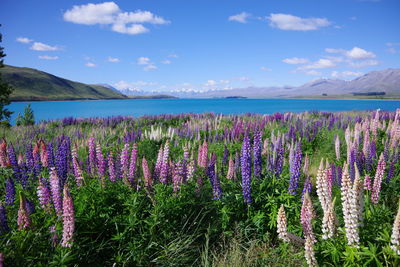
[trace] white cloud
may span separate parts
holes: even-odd
[[[309,60],[305,58],[300,58],[294,57],[292,58],[287,58],[281,61],[285,62],[283,63],[292,64],[305,64],[309,62]]]
[[[207,80],[207,81],[204,85],[204,86],[209,87],[225,86],[226,88],[226,85],[230,83],[230,81],[228,80],[218,80],[220,81],[212,80]]]
[[[349,64],[349,66],[355,68],[361,68],[373,66],[379,65],[379,61],[375,60],[365,60],[363,61],[354,62],[350,61]]]
[[[158,69],[158,67],[152,63],[151,63],[147,65],[142,69],[145,71],[149,71],[153,70]]]
[[[247,19],[250,15],[249,13],[243,12],[241,13],[240,13],[236,15],[231,16],[227,19],[230,21],[236,21],[242,23],[247,23]]]
[[[276,28],[283,30],[292,30],[303,31],[316,30],[322,27],[325,27],[331,25],[331,22],[325,18],[303,18],[295,16],[288,14],[281,14],[283,13],[275,14],[271,13],[268,19],[270,22],[270,26]]]
[[[364,74],[360,72],[346,71],[339,72],[337,71],[333,71],[331,74],[332,77],[337,78],[345,78],[354,77],[358,77]]]
[[[120,62],[120,59],[118,58],[108,57],[107,61],[109,62],[116,63]]]
[[[85,65],[85,66],[90,67],[96,67],[96,64],[95,64],[91,62],[87,62]]]
[[[348,58],[358,60],[366,59],[371,58],[375,58],[376,56],[373,52],[367,51],[361,48],[357,47],[353,47],[351,50],[339,49],[330,48],[326,48],[325,51],[328,53],[335,53],[342,54]]]
[[[164,60],[160,63],[165,64],[167,65],[173,63],[169,60]]]
[[[54,56],[42,55],[43,56],[38,56],[39,59],[50,60],[56,60],[60,58],[58,56]]]
[[[111,25],[112,30],[119,33],[135,35],[145,33],[149,31],[149,29],[143,26],[144,23],[155,24],[167,24],[171,22],[159,16],[155,15],[149,11],[143,11],[139,10],[132,12],[123,12],[115,2],[105,2],[104,3],[94,4],[90,3],[85,5],[76,5],[65,12],[63,16],[65,21],[66,21],[78,24],[89,25],[94,25],[98,24],[103,25]]]
[[[30,49],[32,50],[39,51],[55,51],[60,50],[60,48],[56,46],[52,46],[39,42],[34,42],[31,47]]]
[[[208,80],[205,84],[205,86],[216,86],[217,84],[218,83],[214,80]]]
[[[27,44],[33,41],[34,40],[24,37],[20,37],[16,38],[16,41],[22,43]]]
[[[299,68],[300,69],[304,70],[311,69],[322,69],[335,67],[336,65],[332,60],[326,59],[318,59],[320,60],[311,63],[307,65],[305,65]]]
[[[155,86],[159,83],[154,82],[140,81],[133,82],[129,82],[122,80],[112,85],[117,89],[120,90],[125,90],[138,91],[142,89],[140,88],[147,87]]]
[[[150,58],[146,57],[139,57],[137,60],[137,64],[140,65],[147,65],[151,63]]]
[[[263,66],[259,68],[261,69],[259,70],[268,71],[272,71],[270,68]]]
[[[306,75],[318,76],[322,74],[322,73],[315,70],[308,70],[304,72]]]

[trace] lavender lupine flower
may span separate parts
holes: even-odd
[[[14,173],[14,177],[17,179],[21,178],[20,177],[20,170],[19,168],[17,159],[14,148],[12,144],[11,144],[7,147],[8,151],[8,154],[10,162],[10,164],[12,168]]]
[[[335,143],[335,147],[336,159],[339,160],[340,158],[340,140],[338,134],[336,137]]]
[[[95,140],[94,136],[90,136],[92,137],[89,137],[88,142],[89,153],[88,155],[89,163],[92,173],[96,169],[97,165],[96,158],[96,149]]]
[[[112,151],[110,151],[108,157],[108,164],[109,178],[111,182],[116,182],[117,176],[116,172],[115,163]]]
[[[290,177],[289,192],[293,195],[295,195],[298,187],[298,183],[300,176],[300,172],[302,160],[302,156],[301,145],[302,144],[298,143],[295,150],[293,150],[293,155],[291,160],[290,161]]]
[[[284,208],[283,203],[280,207],[280,208],[277,215],[277,226],[278,238],[284,241],[288,242],[290,241],[288,237],[287,228],[287,222]]]
[[[262,159],[261,155],[262,149],[262,136],[260,131],[256,131],[254,134],[253,149],[254,169],[254,177],[259,178],[261,178],[262,164]]]
[[[12,178],[8,178],[6,181],[5,197],[6,205],[13,205],[15,201],[15,196],[16,192],[15,191],[15,187],[14,182]]]
[[[72,247],[73,241],[73,237],[75,229],[75,215],[74,211],[73,200],[70,194],[69,189],[67,183],[64,187],[63,208],[62,217],[63,215],[63,230],[61,244],[62,247]]]
[[[207,174],[210,180],[211,185],[213,190],[213,198],[217,200],[221,198],[222,194],[222,190],[220,184],[220,182],[217,175],[216,168],[216,156],[217,155],[213,154],[207,168]]]
[[[304,183],[302,194],[302,198],[301,199],[303,203],[304,199],[304,195],[308,193],[309,194],[311,194],[312,190],[312,185],[311,180],[309,176],[307,176]]]
[[[150,190],[152,189],[153,181],[148,164],[146,159],[143,156],[142,163],[142,167],[144,179],[145,186]]]
[[[227,163],[229,152],[229,151],[226,146],[225,144],[224,149],[222,161],[222,165],[225,166]]]
[[[185,184],[188,178],[188,169],[189,155],[189,151],[186,145],[185,145],[183,149],[184,153],[183,154],[182,169],[183,181]]]
[[[35,176],[39,176],[41,172],[42,166],[39,153],[35,153],[33,154],[34,166],[34,174]]]
[[[227,165],[229,165],[227,174],[227,178],[228,180],[232,180],[234,177],[235,173],[234,166],[234,162],[232,158],[232,156],[230,156],[229,160],[229,164]]]
[[[350,159],[349,163],[350,173],[349,172],[352,183],[353,182],[355,177],[355,173],[356,165],[355,166],[356,160],[356,151],[354,146],[353,144],[350,148]]]
[[[60,188],[62,188],[67,178],[68,168],[68,151],[69,153],[68,145],[69,145],[66,139],[63,139],[59,145],[57,150],[56,153],[56,168],[60,183]]]
[[[132,148],[130,160],[129,167],[129,173],[128,175],[129,181],[132,185],[135,183],[136,169],[137,156],[138,152],[137,146],[135,143]]]
[[[74,147],[72,150],[72,161],[74,174],[77,186],[79,187],[83,184],[83,180],[84,180],[81,168],[79,164],[78,159],[76,148]]]
[[[241,162],[242,182],[242,186],[243,192],[244,202],[251,205],[251,159],[250,144],[250,140],[248,136],[245,136],[243,141],[241,153]]]
[[[48,148],[47,151],[47,161],[48,159],[47,165],[49,168],[54,167],[55,167],[55,161],[53,149],[53,144],[51,143],[49,143],[47,147]]]
[[[381,153],[376,171],[375,178],[374,176],[374,181],[372,189],[371,200],[372,203],[377,204],[379,200],[380,193],[382,180],[383,179],[386,163],[384,159],[383,153]]]
[[[128,178],[129,166],[129,144],[125,144],[123,149],[121,153],[120,160],[121,172],[122,178],[124,182],[127,186],[132,186],[131,182]],[[136,162],[135,163],[136,165]]]
[[[183,181],[182,168],[182,164],[180,161],[176,163],[173,169],[172,181],[173,183],[173,189],[174,193],[178,192],[180,189],[181,185]]]
[[[97,169],[98,171],[98,175],[99,175],[101,180],[103,180],[106,174],[107,166],[107,162],[103,154],[101,147],[102,146],[98,143],[96,146],[96,155],[98,167]]]
[[[169,141],[167,141],[164,147],[164,150],[162,163],[160,171],[160,182],[165,184],[166,183],[167,183],[168,170],[169,164]]]
[[[33,202],[34,201],[28,201],[30,200],[26,199],[26,208],[29,215],[30,215],[36,212],[35,206]]]
[[[10,229],[7,222],[6,210],[3,204],[3,203],[0,202],[0,235],[5,233],[9,231]]]
[[[389,168],[386,180],[387,183],[390,183],[391,179],[393,178],[395,169],[394,162],[392,161],[389,166]]]
[[[48,212],[50,212],[51,206],[51,193],[49,188],[45,185],[44,184],[41,178],[39,178],[38,181],[37,195],[38,195],[39,202],[42,208]]]
[[[364,179],[364,190],[370,190],[372,189],[371,180],[370,176],[368,175],[366,175]]]
[[[303,204],[302,204],[300,221],[302,225],[303,231],[305,238],[309,238],[315,243],[316,241],[312,226],[312,220],[315,216],[312,202],[310,197],[308,193],[307,192],[304,196]]]
[[[391,238],[391,246],[390,246],[400,257],[400,201],[399,204],[398,210],[393,226]]]
[[[26,205],[26,201],[25,197],[21,191],[20,193],[20,206],[18,212],[18,220],[17,218],[18,229],[20,230],[24,229],[29,228],[32,226],[32,222],[29,216]]]
[[[54,205],[57,216],[61,216],[62,214],[62,199],[60,185],[60,180],[54,167],[53,167],[51,168],[50,169],[50,188],[52,197],[53,205]]]
[[[159,178],[162,164],[163,154],[163,146],[161,145],[159,150],[158,153],[156,162],[154,170],[154,179],[158,179]]]

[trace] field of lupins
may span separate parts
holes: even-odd
[[[373,111],[336,113],[314,112],[265,115],[248,114],[237,116],[227,116],[211,114],[193,114],[81,119],[67,118],[63,120],[44,122],[31,126],[1,129],[3,138],[0,143],[0,266],[252,266],[339,266],[400,266],[400,109],[395,112]]]

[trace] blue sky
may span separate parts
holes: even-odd
[[[400,0],[372,0],[260,1],[250,0],[236,1],[214,0],[190,1],[186,0],[102,1],[2,0],[0,11],[1,30],[6,54],[5,64],[35,68],[72,80],[88,83],[107,83],[121,89],[130,88],[145,90],[203,90],[257,86],[300,85],[316,78],[352,79],[369,71],[400,67]]]

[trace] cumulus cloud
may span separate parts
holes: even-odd
[[[270,22],[270,26],[276,28],[283,30],[307,31],[314,30],[331,25],[331,23],[328,19],[324,18],[303,18],[288,14],[284,14],[280,13],[277,14],[271,13],[269,17],[267,18]]]
[[[95,64],[91,62],[87,62],[85,65],[85,66],[90,67],[96,67],[96,64]]]
[[[150,59],[151,58],[145,57],[139,57],[137,60],[137,64],[140,65],[144,65],[143,70],[145,71],[149,71],[154,70],[158,68]]]
[[[242,23],[247,23],[247,20],[250,15],[249,13],[243,12],[235,15],[230,16],[228,19],[230,21],[234,21]]]
[[[331,76],[334,78],[347,78],[358,77],[362,75],[364,74],[360,72],[346,71],[339,72],[337,71],[332,71]]]
[[[56,60],[60,58],[57,56],[50,56],[46,55],[42,55],[37,57],[40,59],[49,60]]]
[[[24,37],[20,37],[16,38],[16,41],[22,43],[27,44],[33,41],[34,40]]]
[[[108,57],[107,61],[109,62],[116,63],[120,62],[120,59],[119,58],[109,57]]]
[[[56,46],[52,46],[39,42],[34,42],[31,47],[30,49],[32,50],[39,51],[55,51],[60,50],[60,48]]]
[[[319,60],[306,65],[300,67],[300,69],[306,70],[309,69],[320,69],[331,68],[336,67],[336,65],[332,60],[323,58],[324,59],[319,59]]]
[[[337,53],[342,54],[348,58],[358,60],[373,58],[377,57],[376,56],[373,52],[367,51],[364,49],[358,47],[354,47],[350,50],[341,49],[327,48],[324,50],[328,53]]]
[[[281,61],[285,62],[283,63],[292,64],[305,64],[309,62],[309,60],[305,58],[302,58],[294,57],[292,58],[287,58]]]
[[[159,68],[154,64],[152,63],[147,65],[142,69],[145,71],[149,71],[154,70]]]
[[[120,33],[133,35],[145,33],[150,30],[141,24],[145,23],[152,24],[167,24],[171,22],[148,11],[137,10],[133,12],[123,12],[115,2],[105,2],[103,3],[95,4],[91,3],[84,5],[76,5],[65,12],[63,16],[65,21],[66,21],[78,24],[89,25],[94,25],[98,24],[103,25],[111,25],[111,29],[116,32]]]

